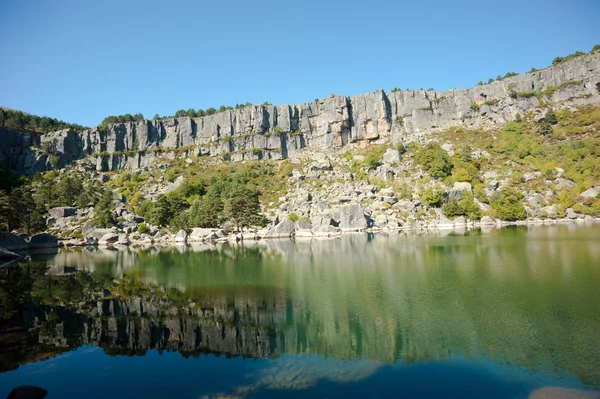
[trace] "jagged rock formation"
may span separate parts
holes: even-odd
[[[524,74],[465,90],[459,89],[442,92],[418,90],[397,91],[387,94],[382,90],[350,97],[332,96],[310,103],[276,106],[254,105],[199,118],[190,117],[111,124],[105,132],[96,127],[85,131],[80,135],[68,130],[50,133],[39,138],[17,132],[1,132],[0,137],[0,156],[3,166],[31,175],[36,172],[67,165],[77,159],[88,157],[99,172],[125,168],[134,169],[148,165],[162,152],[176,151],[198,155],[223,154],[228,160],[259,159],[283,159],[303,147],[334,148],[363,140],[398,141],[418,140],[421,135],[454,126],[484,127],[513,120],[516,114],[537,109],[542,101],[554,104],[563,103],[568,105],[600,103],[600,54],[593,54],[562,63],[537,72]],[[540,93],[553,87],[544,97]]]

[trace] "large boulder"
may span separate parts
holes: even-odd
[[[75,216],[77,211],[77,208],[73,207],[56,207],[49,210],[49,213],[52,217],[57,218],[73,216]]]
[[[579,195],[580,198],[584,200],[597,198],[600,194],[600,186],[598,186],[589,189],[583,192]]]
[[[102,236],[98,242],[99,245],[112,245],[119,241],[119,236],[115,233],[110,232],[112,233],[107,233]]]
[[[340,220],[339,227],[342,231],[356,231],[366,229],[368,226],[368,221],[366,217],[363,209],[360,205],[356,204],[352,204],[339,207],[340,216]]]
[[[467,182],[455,182],[453,186],[453,190],[465,191],[465,190],[469,192],[470,193],[472,193],[472,187],[471,183]]]
[[[386,151],[383,155],[382,159],[384,163],[389,164],[395,164],[400,162],[401,160],[401,156],[398,150],[397,150],[390,148],[386,150]]]
[[[267,237],[275,238],[279,238],[290,237],[294,234],[296,230],[296,223],[286,218],[274,227],[267,233]]]
[[[31,249],[58,248],[58,239],[50,234],[44,233],[35,235],[30,238],[29,248]]]
[[[10,251],[27,250],[29,246],[27,242],[22,238],[14,234],[6,232],[0,232],[0,246]]]
[[[213,232],[212,229],[208,228],[192,228],[192,230],[187,238],[192,241],[201,241],[205,239],[207,237],[211,236]]]
[[[488,226],[495,225],[496,223],[496,221],[490,217],[488,216],[483,216],[480,221],[480,224],[484,226]]]
[[[311,228],[311,224],[310,220],[306,219],[301,219],[296,222],[296,230],[306,229],[310,229]]]
[[[188,235],[186,230],[181,229],[176,235],[175,238],[175,242],[178,242],[183,243],[187,242]]]
[[[104,236],[108,234],[113,233],[113,234],[117,232],[117,229],[113,227],[114,228],[101,228],[103,229],[98,228],[94,228],[86,234],[85,233],[86,237],[88,236],[93,237],[99,240]]]

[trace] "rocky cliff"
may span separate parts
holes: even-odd
[[[199,118],[190,117],[111,124],[103,131],[97,127],[84,132],[80,135],[68,130],[47,134],[38,139],[26,134],[5,131],[0,134],[0,155],[4,166],[26,174],[67,165],[75,160],[88,157],[99,172],[125,168],[134,169],[151,164],[159,153],[177,151],[181,153],[198,155],[221,154],[228,160],[259,159],[282,159],[304,147],[335,148],[361,141],[417,141],[421,135],[457,126],[476,127],[487,127],[513,120],[517,113],[523,114],[548,105],[557,106],[600,103],[600,53],[582,57],[539,71],[520,75],[465,90],[457,89],[444,92],[417,90],[396,91],[388,94],[381,90],[351,97],[333,95],[310,103],[277,106],[265,105],[254,105]]]

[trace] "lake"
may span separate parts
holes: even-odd
[[[31,259],[0,270],[0,398],[5,398],[14,386],[37,385],[49,390],[48,398],[84,397],[89,398],[125,397],[170,398],[420,397],[505,398],[596,397],[600,389],[600,225],[572,224],[451,233],[350,234],[334,239],[208,244],[138,249],[82,249],[32,254]]]

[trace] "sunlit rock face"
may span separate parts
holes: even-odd
[[[456,89],[444,92],[417,90],[400,90],[388,93],[381,90],[349,97],[336,95],[297,105],[253,105],[197,118],[188,117],[110,124],[105,131],[95,128],[87,130],[80,135],[68,130],[47,134],[42,137],[42,144],[49,142],[55,143],[54,159],[36,147],[40,140],[18,132],[1,132],[0,137],[0,156],[3,166],[32,176],[35,172],[68,165],[78,159],[88,157],[99,171],[140,168],[152,164],[159,153],[179,151],[186,155],[224,154],[232,161],[251,159],[284,159],[303,148],[333,149],[359,142],[411,141],[420,139],[422,135],[457,126],[486,128],[512,120],[528,111],[540,112],[540,98],[545,104],[559,107],[600,103],[600,53],[577,58],[537,72],[524,74],[468,89]]]

